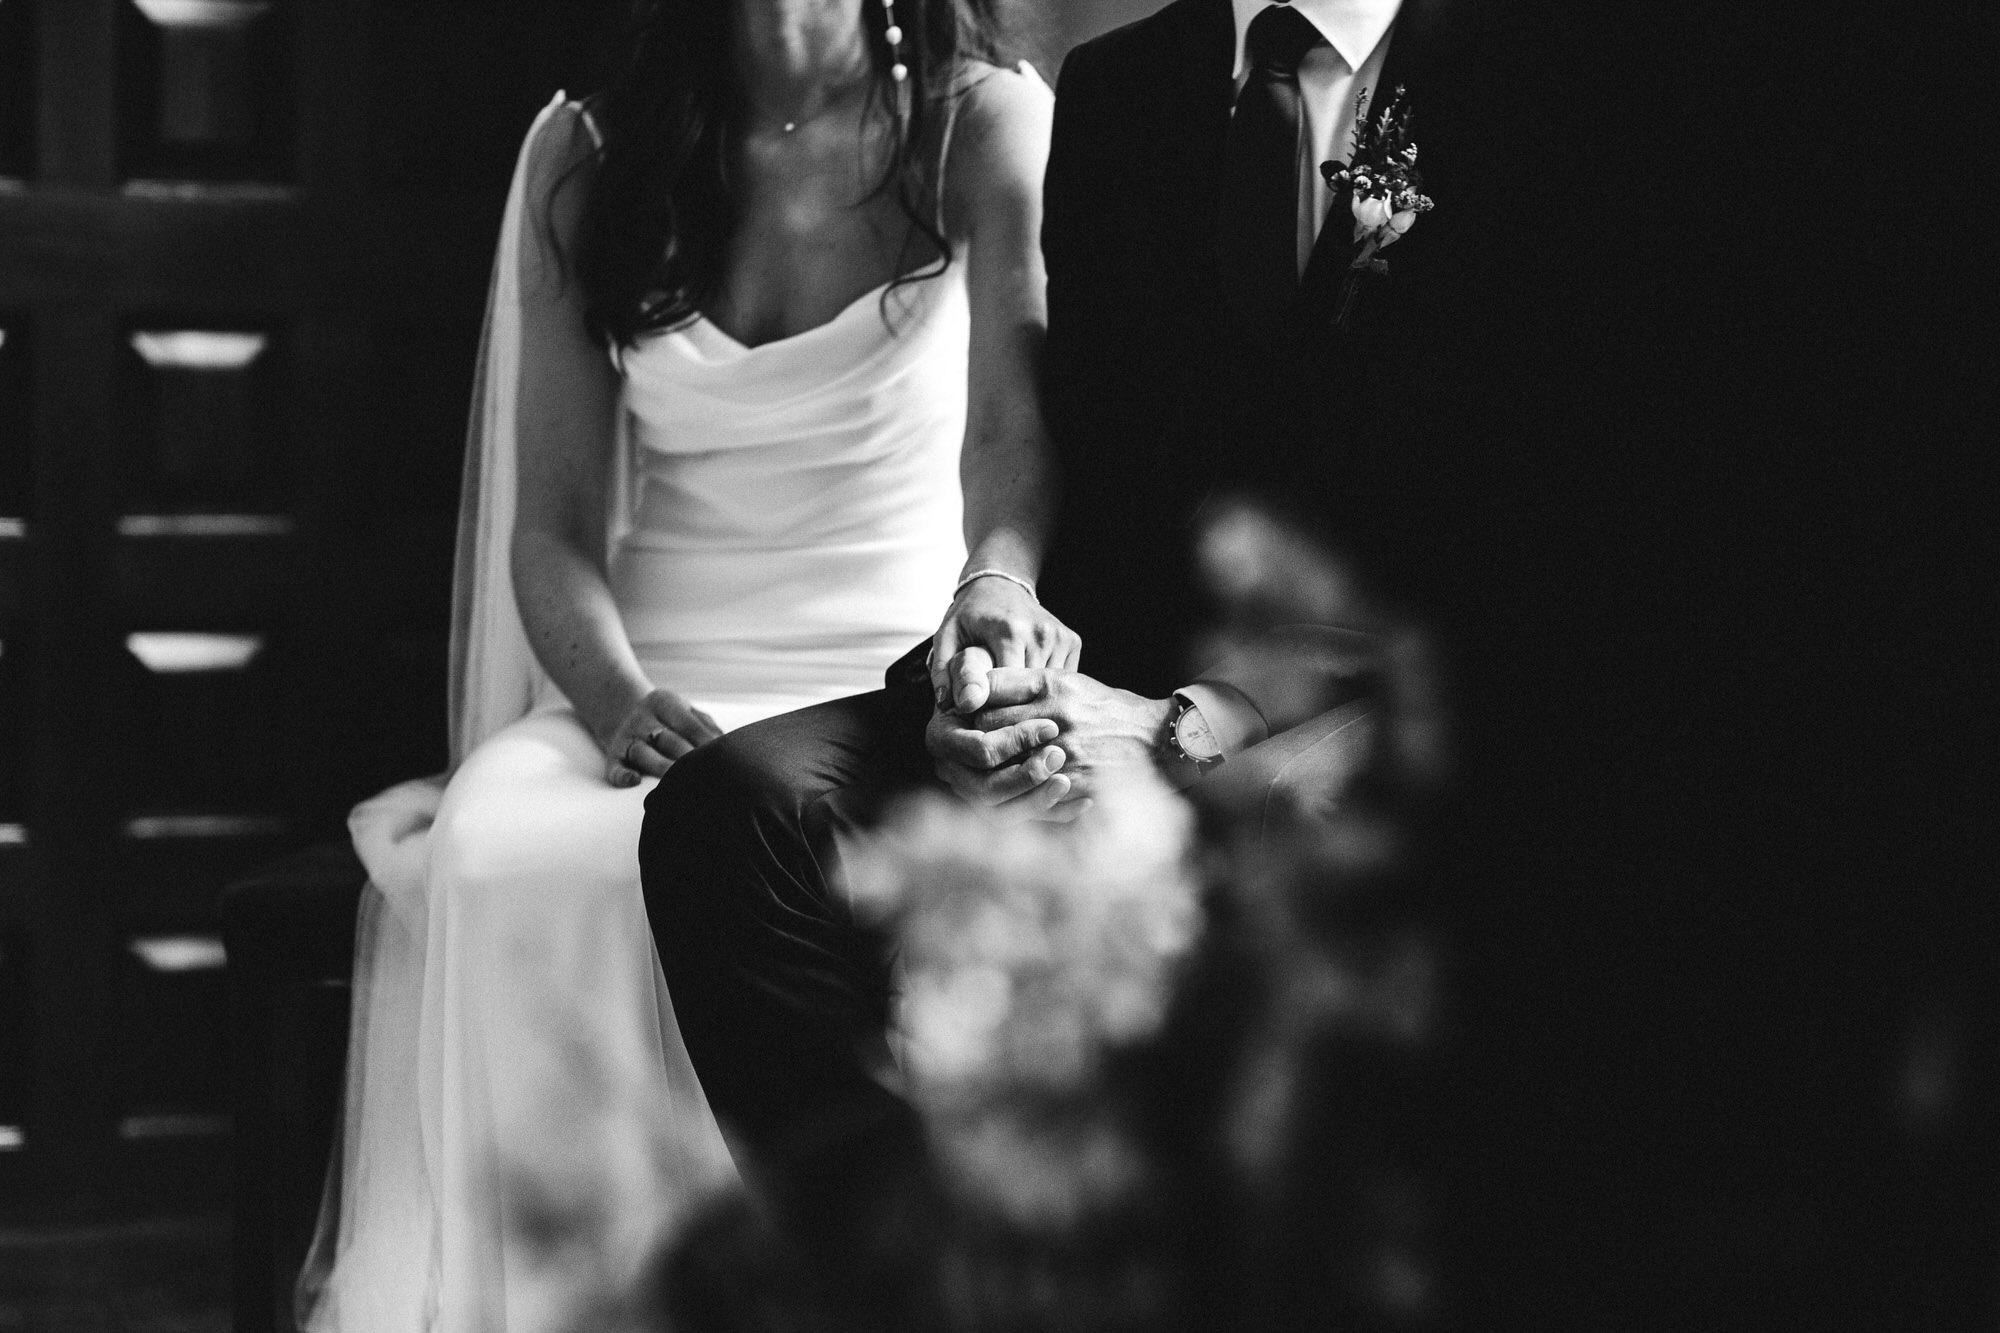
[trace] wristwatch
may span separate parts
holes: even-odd
[[[1194,701],[1177,692],[1173,697],[1177,707],[1161,743],[1162,752],[1170,772],[1179,772],[1191,780],[1203,775],[1225,762],[1222,746]]]

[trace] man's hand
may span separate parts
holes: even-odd
[[[928,667],[939,708],[968,712],[977,710],[983,698],[958,694],[954,682],[970,682],[992,666],[1024,668],[1051,667],[1074,671],[1080,663],[1082,639],[1041,606],[1025,588],[997,576],[974,579],[959,592],[935,636]],[[984,650],[985,661],[969,668],[958,659],[968,650]]]
[[[985,708],[971,719],[939,714],[926,737],[941,777],[966,801],[1008,816],[1069,818],[1080,812],[1105,773],[1151,764],[1171,714],[1171,700],[1149,700],[1072,671],[1000,667],[987,674]]]
[[[1062,748],[1048,744],[1059,733],[1055,722],[1044,719],[1028,719],[1005,728],[983,729],[978,719],[938,710],[927,727],[926,745],[936,761],[936,772],[964,801],[1001,822],[1020,822],[1036,818],[1068,823],[1082,814],[1091,804],[1087,799],[1064,803],[1071,790],[1071,780],[1060,771],[1068,760]]]

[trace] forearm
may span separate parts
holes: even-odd
[[[548,532],[517,532],[513,547],[513,573],[516,595],[527,636],[539,662],[600,742],[632,707],[653,688],[633,652],[601,563],[591,560],[576,543]]]
[[[1379,636],[1363,631],[1324,625],[1277,625],[1199,672],[1198,680],[1223,687],[1218,701],[1225,710],[1232,706],[1254,709],[1264,734],[1275,736],[1357,696],[1374,671],[1380,644]]]
[[[997,517],[985,523],[976,524],[970,520],[966,523],[968,556],[960,574],[961,579],[979,570],[999,570],[1016,576],[1033,586],[1039,574],[1045,534],[1032,515],[1016,517]]]
[[[960,466],[969,572],[982,568],[1000,569],[1032,582],[1039,571],[1052,502],[1049,453],[1038,387],[1047,328],[1046,277],[1040,245],[1042,181],[1046,165],[1050,97],[1040,82],[1011,76],[986,79],[968,102],[954,147],[955,183],[951,210],[964,229],[967,291],[971,308],[968,354],[968,419]]]
[[[961,482],[964,498],[964,530],[969,557],[962,573],[983,569],[1000,569],[1033,583],[1039,572],[1053,506],[1053,486],[1047,445],[1038,412],[1026,406],[994,407],[976,414],[961,457]]]

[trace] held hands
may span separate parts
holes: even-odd
[[[940,708],[971,712],[983,705],[984,672],[991,667],[1078,669],[1082,639],[1044,608],[1025,587],[997,574],[988,574],[968,581],[959,591],[935,636],[929,663],[931,682]],[[984,650],[983,660],[965,661],[967,651]]]
[[[1152,764],[1171,712],[1171,700],[1153,700],[1105,685],[1078,672],[1056,669],[997,668],[972,682],[969,669],[979,665],[976,649],[953,682],[981,695],[984,708],[973,717],[941,711],[932,718],[925,737],[938,774],[962,799],[1002,820],[1044,819],[1068,823],[1089,808],[1094,791],[1106,772]]]
[[[608,733],[599,734],[599,743],[607,758],[607,781],[618,787],[631,787],[647,777],[660,777],[680,758],[696,747],[720,736],[723,731],[709,716],[672,691],[658,687],[643,696],[620,717]]]

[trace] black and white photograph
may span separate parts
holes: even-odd
[[[1994,854],[1995,524],[1986,474],[2000,272],[1981,204],[1991,150],[1975,112],[1990,16],[1471,0],[0,0],[0,1333],[1946,1333],[2000,1330],[2000,866]]]

